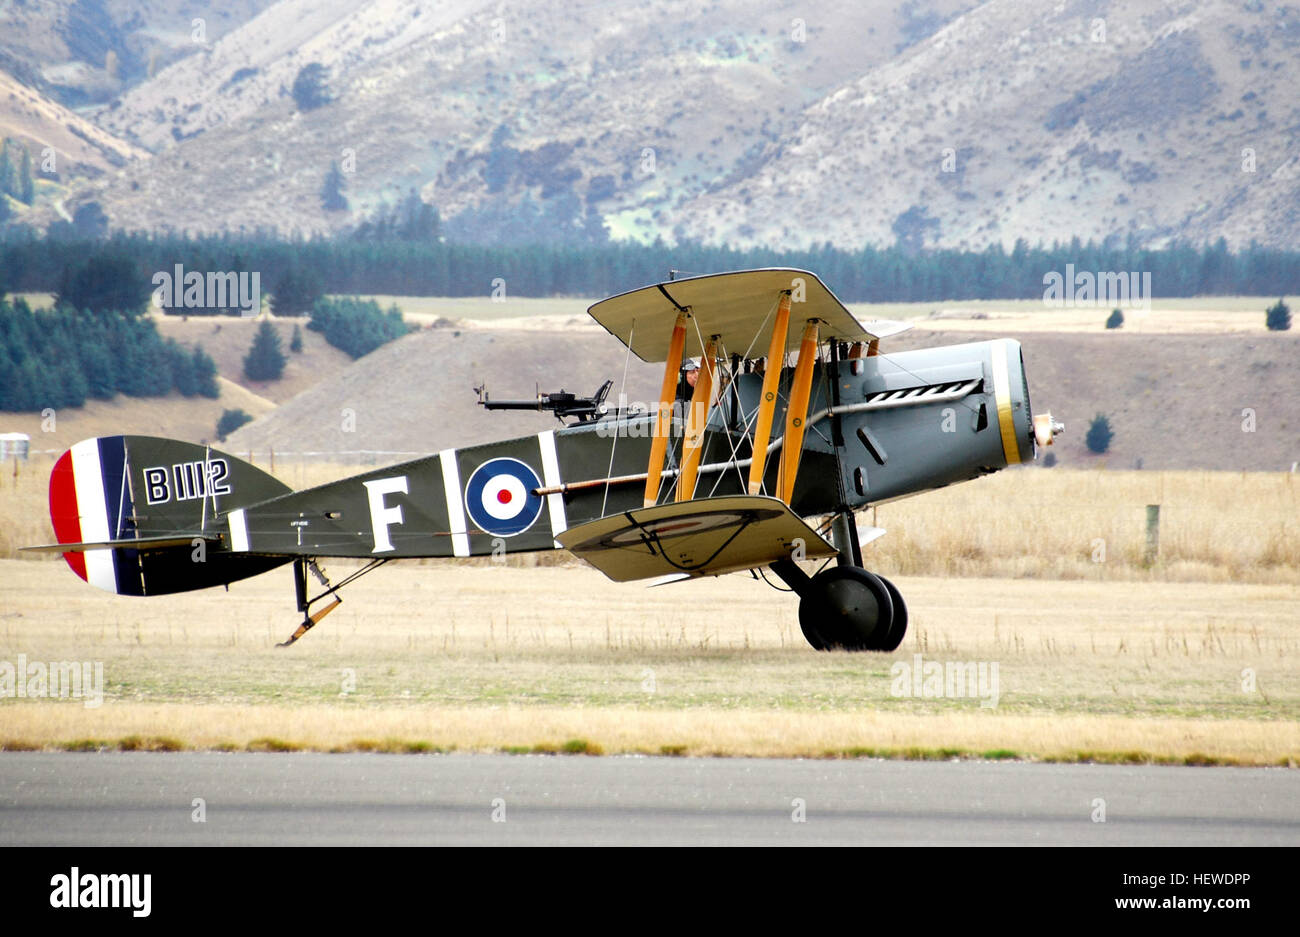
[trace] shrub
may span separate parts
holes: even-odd
[[[326,85],[328,74],[325,66],[318,62],[311,62],[301,68],[295,78],[291,93],[300,111],[308,111],[325,105],[331,100]]]
[[[1278,302],[1266,310],[1266,325],[1269,330],[1278,331],[1289,330],[1291,325],[1291,313],[1289,308],[1280,297]]]
[[[1108,330],[1122,327],[1124,321],[1124,317],[1122,311],[1116,307],[1112,312],[1106,321],[1105,326]]]
[[[224,441],[228,435],[244,425],[252,421],[253,417],[241,409],[225,409],[221,415],[216,426],[216,434],[219,441]]]
[[[1108,419],[1105,415],[1098,413],[1090,423],[1085,439],[1088,449],[1094,453],[1101,454],[1107,451],[1112,440],[1113,434]]]

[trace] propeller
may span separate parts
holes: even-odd
[[[1036,444],[1040,447],[1052,445],[1054,438],[1065,430],[1064,424],[1054,420],[1050,412],[1033,416],[1033,428]]]

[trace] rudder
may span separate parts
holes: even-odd
[[[101,589],[123,595],[155,595],[194,590],[244,579],[288,562],[289,557],[230,553],[230,544],[223,534],[227,512],[290,492],[291,488],[251,464],[209,447],[155,437],[113,436],[82,440],[61,456],[52,471],[49,492],[51,521],[59,544],[89,544],[139,540],[141,547],[91,547],[63,553],[70,568],[84,580]]]

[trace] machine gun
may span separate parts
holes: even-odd
[[[612,380],[607,380],[592,397],[582,397],[563,391],[545,394],[539,392],[534,400],[490,400],[483,384],[475,388],[479,398],[477,402],[487,410],[525,410],[552,411],[562,423],[566,417],[574,417],[578,423],[590,422],[606,412],[604,401],[612,385]]]

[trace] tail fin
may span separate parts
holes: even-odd
[[[59,546],[69,546],[63,557],[80,578],[106,591],[129,595],[158,595],[199,589],[247,578],[288,562],[289,557],[230,553],[225,517],[230,511],[290,492],[290,488],[253,465],[208,447],[154,437],[116,436],[83,440],[64,453],[56,463],[50,479],[50,513]]]

